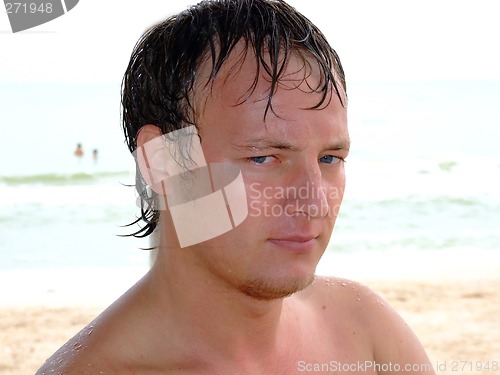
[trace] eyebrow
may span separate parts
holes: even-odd
[[[241,151],[263,151],[275,149],[283,150],[296,151],[299,149],[287,142],[279,140],[273,140],[268,138],[262,137],[258,138],[254,138],[247,141],[244,144],[234,145],[234,148]]]
[[[349,138],[344,138],[340,139],[336,142],[327,146],[326,149],[329,150],[345,150],[349,152],[351,143]]]
[[[295,151],[299,151],[299,148],[287,142],[279,140],[273,140],[268,138],[262,137],[249,139],[245,144],[237,145],[233,145],[234,148],[240,151],[265,151],[278,149],[280,150]],[[326,146],[324,150],[350,150],[350,139],[342,138],[337,141]]]

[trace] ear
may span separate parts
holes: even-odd
[[[136,158],[140,171],[146,182],[156,193],[165,196],[166,194],[164,181],[169,175],[167,171],[168,151],[165,144],[165,139],[159,127],[149,124],[142,127],[139,131],[137,137],[137,143]]]

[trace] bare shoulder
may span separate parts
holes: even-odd
[[[317,277],[311,286],[314,290],[311,294],[313,300],[320,300],[325,304],[324,308],[332,307],[336,312],[336,316],[338,316],[339,310],[354,317],[370,332],[376,333],[382,326],[382,330],[393,324],[399,324],[403,321],[396,311],[378,294],[368,286],[356,281],[334,277]]]
[[[364,314],[368,319],[372,309],[384,308],[386,305],[382,298],[367,286],[355,281],[336,277],[317,277],[311,286],[312,290],[311,297],[314,300],[321,301],[326,305],[322,308],[332,307],[338,309],[349,311],[350,313],[357,312],[357,316],[361,319]]]
[[[122,375],[132,373],[148,374],[153,373],[168,373],[168,370],[160,371],[158,369],[167,369],[172,361],[168,354],[172,351],[168,340],[161,335],[156,326],[152,322],[156,320],[148,312],[140,291],[136,285],[105,310],[50,357],[38,371],[36,375],[49,374],[115,374]],[[156,355],[158,348],[165,349],[166,354],[158,360]]]
[[[112,305],[67,342],[48,359],[38,371],[36,375],[49,374],[117,374],[121,375],[130,373],[130,368],[140,368],[138,364],[132,366],[136,360],[144,354],[141,350],[144,346],[144,336],[137,328],[142,327],[139,320],[133,322],[129,313],[124,312],[122,308]],[[151,335],[150,331],[146,331],[145,335]],[[146,355],[144,362],[148,361]]]
[[[323,309],[331,309],[330,319],[334,320],[343,319],[346,324],[350,324],[365,334],[364,338],[370,342],[374,361],[379,364],[396,364],[402,368],[405,373],[424,374],[435,374],[428,357],[420,342],[412,330],[395,310],[379,295],[367,286],[355,281],[339,278],[332,278],[318,277],[312,285],[311,298],[321,304]],[[378,374],[391,373],[379,370]]]
[[[340,320],[342,327],[346,325],[352,328],[353,333],[364,335],[367,340],[372,334],[371,330],[372,326],[376,324],[373,319],[373,313],[378,310],[382,311],[387,310],[388,315],[390,308],[384,300],[367,286],[355,281],[336,277],[316,277],[305,297],[311,303],[321,308],[326,314],[327,319],[330,319],[332,326],[336,326]]]
[[[48,358],[36,374],[37,375],[56,373],[67,374],[93,374],[98,373],[104,369],[105,365],[103,359],[105,355],[100,355],[98,347],[96,347],[93,337],[94,331],[94,323],[90,323],[77,334],[57,350],[52,356]]]
[[[137,334],[131,321],[133,313],[133,299],[130,291],[122,296],[67,342],[48,359],[38,371],[37,375],[54,373],[69,374],[106,374],[125,373],[120,368],[120,358],[127,358],[131,347],[131,337]]]

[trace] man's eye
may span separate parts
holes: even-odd
[[[255,163],[259,164],[263,164],[268,163],[273,161],[273,156],[257,156],[255,157],[250,157],[249,159]]]
[[[331,164],[336,164],[343,160],[342,158],[333,156],[334,155],[325,155],[321,157],[320,157],[319,161],[322,163]]]

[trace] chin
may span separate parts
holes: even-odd
[[[269,279],[260,278],[246,281],[239,286],[240,291],[250,297],[260,300],[271,300],[282,299],[302,290],[308,287],[313,281],[315,277],[314,272],[312,274],[297,276],[283,280]]]

